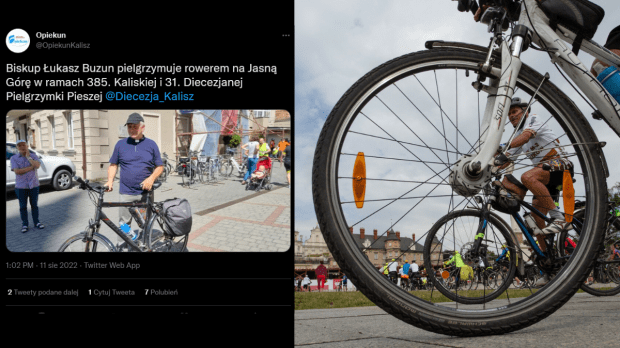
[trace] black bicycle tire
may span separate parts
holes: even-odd
[[[364,105],[365,101],[358,101],[367,93],[377,93],[382,87],[381,83],[387,83],[403,76],[398,73],[417,64],[425,63],[448,66],[440,62],[457,59],[461,62],[476,63],[485,60],[484,53],[462,49],[449,48],[417,52],[398,57],[374,69],[359,80],[340,98],[324,124],[318,140],[313,163],[313,198],[318,221],[326,242],[336,261],[364,295],[387,312],[412,325],[437,333],[461,336],[476,336],[508,333],[529,326],[551,315],[572,297],[585,277],[585,270],[592,266],[595,256],[594,243],[598,244],[601,235],[596,232],[602,223],[606,186],[602,161],[603,155],[590,125],[571,100],[551,82],[547,82],[540,88],[541,103],[547,107],[553,106],[567,117],[557,120],[563,128],[569,127],[573,131],[569,136],[571,142],[578,138],[586,144],[580,146],[581,151],[576,157],[587,170],[591,184],[589,188],[592,198],[589,208],[592,218],[589,225],[593,238],[581,247],[582,258],[568,263],[575,272],[564,278],[563,282],[552,282],[535,294],[537,302],[523,301],[480,318],[473,314],[442,310],[434,305],[412,297],[407,298],[394,292],[376,275],[376,271],[368,262],[353,241],[345,221],[340,219],[338,212],[340,208],[332,198],[337,186],[332,181],[337,163],[331,163],[330,154],[338,152],[340,132],[348,131],[347,114]],[[523,64],[519,78],[528,83],[528,90],[532,90],[531,86],[538,86],[543,76]]]

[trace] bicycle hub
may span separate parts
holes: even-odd
[[[452,168],[449,178],[453,191],[462,196],[467,197],[472,197],[479,193],[482,188],[492,179],[491,166],[487,165],[484,169],[480,162],[472,163],[474,155],[464,155]]]

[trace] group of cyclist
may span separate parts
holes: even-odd
[[[405,263],[401,267],[395,259],[390,262],[386,262],[384,266],[380,268],[380,272],[383,274],[395,284],[398,284],[399,279],[403,288],[422,288],[426,283],[426,278],[424,272],[416,263],[405,260]]]

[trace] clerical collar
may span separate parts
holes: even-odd
[[[128,137],[128,143],[131,144],[136,145],[145,140],[146,140],[146,136],[145,138],[144,134],[142,138],[137,140],[132,138],[133,137]]]

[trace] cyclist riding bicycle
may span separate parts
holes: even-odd
[[[460,254],[457,250],[455,250],[453,255],[448,261],[444,262],[444,266],[450,265],[453,261],[455,264],[455,268],[456,266],[459,270],[456,274],[456,283],[457,285],[460,279],[461,267],[462,267],[466,266]]]
[[[564,215],[556,205],[554,200],[558,200],[560,189],[563,183],[564,171],[569,171],[571,178],[574,174],[572,162],[566,159],[567,155],[561,146],[558,137],[550,127],[535,115],[525,111],[528,104],[517,97],[512,100],[509,112],[509,120],[512,125],[519,128],[510,144],[507,144],[508,148],[506,155],[500,154],[496,157],[496,162],[501,170],[506,167],[513,161],[508,157],[523,153],[532,161],[534,168],[524,173],[521,178],[521,183],[511,174],[506,174],[501,184],[506,190],[513,193],[522,200],[528,190],[534,194],[532,205],[543,214],[549,214],[555,221],[546,227],[543,219],[533,214],[538,227],[534,232],[538,239],[544,241],[544,235],[562,232],[564,227],[569,228],[570,224],[565,221]],[[550,170],[543,169],[543,164],[549,164]],[[545,243],[540,242],[541,250],[545,251]]]
[[[401,281],[406,285],[408,285],[409,281],[409,272],[411,265],[410,265],[408,260],[405,260],[405,263],[401,269],[402,273],[401,277]]]

